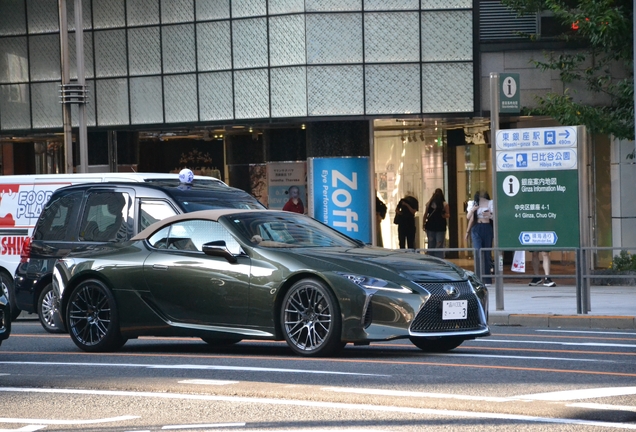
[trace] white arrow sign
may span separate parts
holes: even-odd
[[[496,146],[497,150],[509,150],[532,149],[536,150],[559,147],[559,148],[568,147],[577,147],[577,136],[576,127],[567,127],[536,128],[524,129],[517,129],[501,130],[497,131],[496,140]]]
[[[527,171],[550,170],[567,170],[576,169],[578,165],[577,160],[577,153],[576,149],[570,148],[556,148],[552,150],[543,150],[497,152],[497,171],[515,171],[522,170]]]

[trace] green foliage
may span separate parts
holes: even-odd
[[[525,111],[526,114],[547,115],[566,125],[583,124],[593,133],[611,134],[620,139],[634,139],[633,21],[633,0],[501,0],[504,4],[521,14],[529,12],[550,11],[558,21],[568,28],[575,24],[579,30],[567,31],[560,35],[560,39],[570,44],[569,53],[546,53],[546,61],[534,61],[536,66],[545,71],[558,71],[565,90],[562,94],[552,92],[537,98],[539,107]],[[577,102],[573,96],[577,88],[587,90],[598,95],[599,104],[595,106],[584,105]]]
[[[636,254],[631,254],[625,250],[621,250],[620,254],[615,256],[612,262],[612,269],[618,271],[636,271]]]

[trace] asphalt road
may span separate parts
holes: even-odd
[[[581,329],[540,329],[524,327],[492,327],[493,336],[467,342],[447,355],[424,354],[406,340],[360,346],[347,346],[338,357],[312,359],[297,357],[282,343],[244,341],[228,348],[214,348],[195,338],[145,338],[129,341],[119,353],[89,354],[78,350],[67,335],[48,335],[35,320],[14,321],[12,336],[0,346],[0,430],[25,431],[47,430],[128,431],[188,430],[199,431],[404,431],[433,430],[554,431],[636,429],[636,332]]]

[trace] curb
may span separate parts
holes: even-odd
[[[562,328],[580,328],[615,329],[636,329],[636,317],[632,316],[579,315],[538,314],[519,314],[500,312],[490,312],[488,319],[488,325],[516,326],[533,327]]]

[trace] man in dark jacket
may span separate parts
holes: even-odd
[[[407,195],[398,202],[394,223],[398,225],[398,232],[399,248],[404,249],[406,245],[410,249],[415,249],[415,236],[416,232],[415,219],[415,214],[419,209],[419,204],[417,199],[413,196]]]

